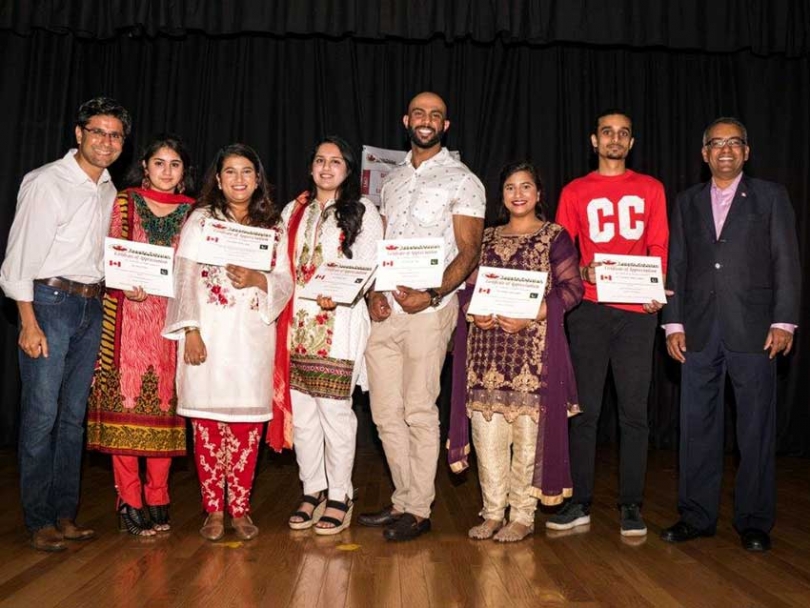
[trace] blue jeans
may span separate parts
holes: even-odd
[[[25,524],[32,532],[55,523],[60,518],[74,518],[78,508],[86,406],[100,343],[102,308],[99,299],[81,297],[47,286],[35,284],[33,307],[39,325],[47,338],[49,357],[30,358],[20,349],[19,362],[22,386],[19,443],[18,447],[21,481],[21,495]]]

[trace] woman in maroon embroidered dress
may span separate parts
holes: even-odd
[[[535,511],[538,498],[545,504],[557,504],[571,492],[567,450],[567,416],[578,412],[575,389],[562,325],[564,312],[580,302],[583,290],[578,271],[578,258],[571,239],[562,227],[545,220],[542,203],[542,185],[533,166],[528,163],[513,163],[501,171],[501,192],[509,223],[485,230],[480,263],[484,266],[548,272],[549,277],[543,301],[536,319],[521,319],[490,315],[473,316],[467,343],[467,415],[472,419],[472,434],[478,460],[484,507],[481,514],[485,521],[469,530],[469,537],[476,539],[494,538],[502,542],[520,541],[533,532]],[[509,510],[509,523],[504,525],[507,506]]]
[[[117,491],[120,525],[134,535],[147,536],[170,529],[168,480],[171,458],[186,454],[185,420],[176,415],[175,377],[176,344],[161,336],[168,298],[148,294],[138,285],[130,291],[109,289],[104,299],[104,323],[99,363],[88,407],[87,448],[111,454]],[[120,193],[113,211],[110,237],[176,248],[182,226],[193,201],[187,194],[194,188],[190,157],[180,137],[166,134],[153,138],[126,178],[131,186]],[[139,456],[146,459],[146,484],[142,483],[139,471]],[[149,523],[143,511],[144,497],[149,514]]]

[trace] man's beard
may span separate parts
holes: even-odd
[[[609,146],[605,153],[605,157],[612,160],[620,160],[626,158],[628,153],[628,149],[622,146]]]
[[[444,133],[444,129],[434,130],[434,135],[429,140],[425,141],[420,140],[417,134],[415,128],[408,128],[409,137],[412,143],[416,146],[423,149],[431,148],[440,142]]]

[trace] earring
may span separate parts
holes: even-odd
[[[182,194],[185,190],[185,184],[181,181],[176,188],[176,190],[178,194]]]
[[[148,177],[149,176],[144,176],[144,177],[141,184],[142,188],[142,189],[147,190],[151,189],[151,182]]]

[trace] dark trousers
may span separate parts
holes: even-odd
[[[724,395],[726,372],[730,377],[736,401],[736,430],[740,459],[735,485],[734,526],[739,531],[752,528],[768,531],[773,527],[775,512],[775,414],[776,404],[775,361],[769,359],[766,353],[742,353],[729,351],[721,340],[719,326],[716,322],[704,350],[697,352],[688,351],[682,368],[680,414],[680,465],[678,506],[681,518],[699,529],[714,530],[717,522],[724,462]]]
[[[584,301],[567,316],[571,356],[577,382],[579,401],[584,413],[571,418],[569,446],[573,483],[573,502],[590,504],[593,493],[597,431],[608,367],[611,364],[618,400],[618,413],[620,429],[620,504],[638,504],[642,502],[646,470],[649,429],[647,415],[648,398],[652,369],[652,355],[657,315],[626,311],[588,301]]]

